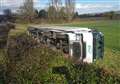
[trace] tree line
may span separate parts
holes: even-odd
[[[36,18],[45,19],[52,21],[61,20],[65,20],[69,21],[72,20],[73,16],[74,16],[75,8],[75,0],[64,0],[64,2],[61,0],[49,0],[49,5],[47,9],[46,10],[44,9],[40,10],[40,11],[34,8],[33,0],[25,0],[23,5],[19,8],[18,13],[21,19],[22,18],[23,18],[29,21],[31,21]],[[64,3],[64,7],[63,5]]]

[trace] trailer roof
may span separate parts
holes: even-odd
[[[65,31],[70,32],[68,31],[79,32],[84,31],[88,32],[92,30],[88,28],[78,27],[74,27],[60,26],[32,26],[30,27],[41,29],[46,29],[54,31]]]

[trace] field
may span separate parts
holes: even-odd
[[[120,21],[118,20],[106,20],[104,21],[89,21],[75,22],[68,24],[64,24],[65,26],[80,27],[84,27],[93,28],[98,30],[102,32],[103,32],[105,40],[105,52],[104,59],[102,60],[97,61],[96,63],[102,66],[112,69],[116,71],[120,71],[120,63],[119,65],[120,61]],[[11,31],[10,35],[15,36],[25,32],[28,25],[29,27],[29,24],[28,24],[17,24],[17,26],[16,30]]]
[[[107,20],[103,21],[103,20],[101,21],[85,21],[77,22],[73,22],[69,24],[63,24],[61,25],[76,27],[84,27],[93,28],[98,30],[104,33],[105,43],[105,53],[104,58],[103,60],[99,60],[95,63],[101,66],[115,70],[115,71],[120,73],[120,63],[119,65],[120,61],[120,20]],[[10,35],[15,36],[25,32],[28,25],[29,27],[29,24],[28,24],[17,24],[17,26],[16,30],[11,31]],[[37,25],[39,25],[38,23]]]
[[[21,84],[30,84],[34,83],[32,81],[35,80],[35,82],[37,77],[39,82],[39,79],[43,81],[44,82],[48,77],[47,81],[49,78],[49,77],[53,77],[53,79],[56,77],[60,82],[62,77],[64,81],[63,75],[59,80],[59,75],[53,75],[50,73],[48,72],[54,67],[59,66],[63,66],[69,63],[70,62],[65,62],[67,61],[62,58],[63,54],[58,52],[51,52],[53,51],[45,48],[37,48],[29,51],[26,51],[31,53],[27,53],[27,55],[25,51],[25,56],[27,56],[29,56],[24,58],[27,58],[22,60],[24,61],[16,63],[16,66],[15,66],[18,73],[19,78],[21,79],[18,79],[23,81],[25,82]],[[104,69],[111,70],[119,75],[120,75],[120,20],[104,20],[106,21],[101,20],[99,21],[85,21],[75,22],[64,24],[57,24],[58,25],[64,26],[79,27],[83,27],[94,28],[104,33],[105,41],[105,52],[104,59],[102,60],[97,60],[93,65],[97,66],[104,67]],[[11,31],[9,35],[9,38],[16,37],[20,35],[25,33],[27,29],[27,27],[32,24],[29,24],[16,24],[16,29]],[[5,55],[4,57],[5,54],[3,50],[0,50],[0,64],[1,64],[5,63],[4,59]],[[19,50],[15,50],[17,52],[22,52],[23,48],[24,50],[23,46],[19,45],[17,46]],[[31,81],[32,77],[33,74],[36,74],[33,76],[35,76],[33,80]],[[24,56],[24,55],[24,53],[20,53],[20,56]],[[24,41],[29,43],[29,40],[26,40]],[[93,75],[94,73],[91,66],[90,70],[93,71]],[[41,25],[39,24],[33,24],[31,25]],[[61,83],[54,83],[57,84],[63,84]],[[13,47],[13,52],[14,50],[14,48]],[[89,70],[88,73],[90,74]],[[57,25],[55,24],[53,24],[53,25]],[[25,36],[24,39],[26,39]],[[28,69],[29,71],[29,72],[27,71]],[[25,72],[24,73],[24,74],[21,73]],[[47,74],[42,74],[45,73]],[[56,79],[54,80],[55,81],[56,81]],[[65,84],[67,83],[62,83]],[[30,42],[32,42],[31,40]],[[27,46],[29,46],[28,44]],[[95,78],[94,76],[93,78]],[[40,64],[42,65],[39,65]]]

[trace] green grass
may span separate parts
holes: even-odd
[[[0,49],[0,64],[4,64],[5,62],[5,53],[3,49]]]
[[[70,24],[69,26],[85,27],[92,28],[96,29],[104,33],[105,39],[105,47],[117,50],[120,50],[120,38],[119,40],[120,36],[120,20],[118,21],[119,20],[109,21],[105,20],[107,21],[88,21],[77,23]]]
[[[27,28],[29,25],[30,24],[16,24],[16,28],[11,30],[9,34],[10,38],[12,36],[19,36],[21,34],[26,32]]]

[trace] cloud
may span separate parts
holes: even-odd
[[[77,3],[76,6],[76,11],[80,12],[79,13],[79,14],[92,13],[99,13],[107,11],[120,10],[119,5],[113,4],[109,4],[105,3],[107,4],[95,3],[94,4],[88,3]]]
[[[9,8],[14,7],[18,7],[22,5],[23,5],[23,4],[25,0],[18,0],[20,1],[16,0],[0,0],[0,4],[2,4],[2,7],[6,7],[5,6]],[[41,1],[39,0],[33,0],[35,7],[37,7],[43,5],[45,4],[40,4]]]
[[[32,0],[35,2],[39,2],[39,0]]]
[[[77,3],[76,5],[76,9],[89,9],[93,8],[91,9],[96,8],[109,8],[113,7],[113,5],[107,4],[83,4]]]
[[[1,6],[13,7],[13,6],[16,7],[20,6],[23,2],[23,0],[19,0],[19,3],[18,0],[1,0],[0,3],[1,4],[3,5]]]

